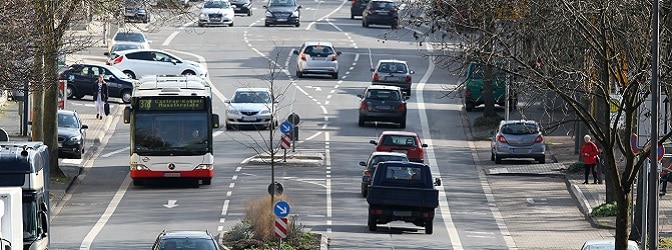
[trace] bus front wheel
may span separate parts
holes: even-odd
[[[202,184],[205,185],[211,185],[211,178],[205,178],[207,179],[202,179]]]
[[[144,182],[143,184],[143,180],[137,179],[133,179],[133,185],[136,186],[143,186]]]

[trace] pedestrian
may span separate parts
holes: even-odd
[[[667,183],[672,180],[672,167],[671,163],[669,159],[663,158],[664,159],[660,162],[663,166],[667,165],[667,167],[663,167],[661,172],[660,173],[660,181],[661,189],[659,193],[659,196],[664,196],[666,193]]]
[[[94,87],[94,91],[93,98],[95,102],[96,111],[97,111],[96,119],[102,119],[105,114],[104,107],[105,103],[107,103],[108,97],[109,96],[108,87],[105,81],[104,80],[103,75],[99,75],[96,86]]]
[[[594,184],[598,184],[598,179],[597,172],[595,168],[597,163],[597,157],[599,153],[598,147],[591,140],[591,135],[585,135],[584,138],[585,143],[581,149],[580,154],[582,158],[583,156],[584,162],[584,180],[583,184],[588,184],[588,179],[591,171],[594,179]]]

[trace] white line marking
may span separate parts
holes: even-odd
[[[66,164],[75,165],[79,165],[82,161],[82,159],[62,159],[61,162]]]
[[[226,199],[228,200],[225,200],[222,208],[221,215],[224,216],[227,214],[229,204],[230,200]]]
[[[96,236],[98,235],[109,219],[114,213],[129,186],[131,182],[130,175],[127,175],[117,191],[104,212],[93,227],[87,234],[82,242],[79,249],[82,250],[86,250],[90,249],[92,243]]]
[[[162,45],[163,46],[168,46],[170,43],[174,38],[175,37],[179,34],[179,31],[175,31],[165,39]]]
[[[224,133],[223,131],[217,131],[213,133],[213,137],[216,137]]]
[[[104,158],[105,158],[113,155],[119,153],[129,150],[130,150],[130,147],[127,147],[117,150],[114,151],[103,155],[100,156]]]

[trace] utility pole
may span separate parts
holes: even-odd
[[[659,26],[659,1],[653,1],[652,16],[652,25],[653,29],[652,40],[652,54],[651,103],[651,123],[650,164],[648,193],[649,203],[647,216],[649,241],[648,242],[649,249],[658,250],[658,210],[659,206],[658,191],[659,178],[657,166],[658,158],[658,143],[659,133],[658,129],[659,115],[659,102],[660,88],[658,84],[659,68],[659,39],[660,35]]]

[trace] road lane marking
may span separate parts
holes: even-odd
[[[101,157],[106,158],[118,153],[124,152],[125,151],[130,150],[130,145],[129,147],[125,147],[118,150],[113,151],[109,153],[101,155]]]
[[[114,213],[124,195],[126,191],[130,185],[131,181],[130,175],[127,175],[117,191],[104,212],[93,227],[87,234],[82,242],[79,249],[82,250],[86,250],[90,249],[92,243],[96,236],[98,235],[109,219]]]

